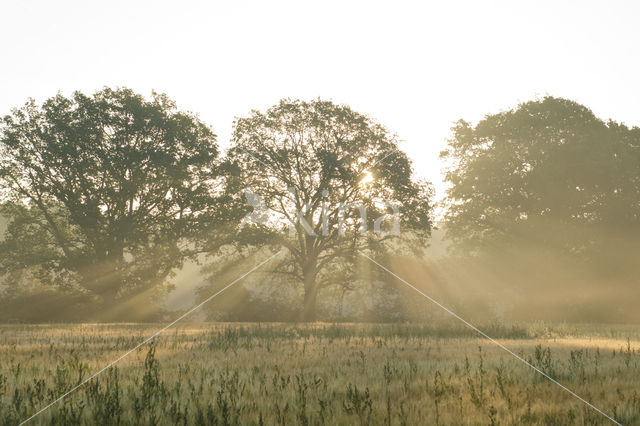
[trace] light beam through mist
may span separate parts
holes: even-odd
[[[109,363],[101,369],[47,405],[19,424],[21,426],[27,423],[86,384],[111,367],[138,349],[151,341],[156,337],[198,309],[237,283],[281,253],[281,250],[271,256],[237,278],[217,292],[210,296],[200,303],[195,306],[161,329],[157,331],[134,347],[113,361]]]
[[[478,333],[482,336],[502,349],[540,374],[573,396],[611,421],[615,424],[623,426],[613,418],[574,392],[551,377],[521,357],[461,317],[446,307],[399,276],[370,257],[363,253],[361,255],[406,285],[411,288],[430,301]]]

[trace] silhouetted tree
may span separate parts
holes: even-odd
[[[359,251],[368,250],[369,254],[379,256],[390,251],[423,248],[431,230],[431,187],[413,178],[411,165],[405,154],[398,149],[397,140],[385,128],[346,106],[318,100],[310,102],[284,100],[264,113],[253,111],[249,117],[236,120],[228,159],[236,174],[229,187],[230,191],[241,196],[244,189],[249,189],[248,200],[255,207],[251,216],[253,220],[243,222],[238,241],[243,244],[285,246],[288,253],[287,260],[279,264],[275,272],[296,279],[304,288],[304,320],[315,320],[318,290],[329,285],[350,285],[359,272],[355,266]]]
[[[447,235],[461,251],[475,253],[520,247],[524,244],[534,244],[542,249],[587,257],[597,251],[600,259],[619,238],[638,234],[640,222],[640,129],[630,129],[614,122],[603,122],[585,107],[569,100],[547,97],[542,100],[523,103],[516,109],[488,116],[474,127],[465,121],[459,121],[453,129],[453,137],[442,156],[450,165],[445,179],[452,185],[448,191]]]
[[[32,100],[3,119],[0,138],[0,182],[3,215],[11,220],[0,247],[0,272],[9,286],[34,279],[44,284],[80,293],[101,304],[107,317],[115,318],[114,306],[125,299],[138,298],[140,302],[148,302],[165,283],[167,276],[197,249],[190,237],[200,235],[232,210],[219,193],[221,182],[216,138],[212,131],[194,115],[176,110],[175,103],[162,94],[155,94],[148,100],[130,90],[105,88],[90,97],[76,91],[70,99],[60,94],[48,100],[40,107]]]

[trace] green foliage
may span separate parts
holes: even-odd
[[[123,412],[122,393],[120,386],[118,367],[112,367],[107,371],[104,386],[101,385],[100,378],[96,379],[89,384],[86,391],[88,402],[93,408],[93,420],[96,424],[107,425],[115,425],[120,424]]]
[[[533,246],[583,256],[607,256],[607,251],[622,240],[629,241],[640,234],[640,128],[631,129],[614,122],[605,123],[584,106],[564,99],[547,97],[542,100],[523,103],[516,109],[488,116],[474,127],[461,120],[454,128],[448,149],[440,156],[450,164],[445,179],[452,185],[447,193],[449,206],[446,218],[447,235],[460,251],[475,253]]]
[[[285,246],[290,254],[275,271],[304,285],[304,310],[306,320],[315,319],[316,298],[320,288],[338,284],[351,289],[354,282],[354,264],[359,250],[368,249],[373,255],[380,255],[390,250],[400,251],[404,248],[421,249],[430,234],[431,226],[430,186],[415,179],[409,159],[398,147],[397,139],[383,127],[346,106],[319,100],[313,101],[283,100],[264,113],[253,111],[249,117],[240,119],[235,123],[231,149],[228,154],[228,161],[235,176],[230,182],[231,191],[241,198],[243,189],[250,189],[259,197],[267,211],[254,211],[254,216],[262,219],[261,223],[243,224],[239,236],[241,245],[261,245]],[[379,234],[373,233],[375,221],[392,210],[391,205],[398,207],[397,218],[400,224],[401,237],[390,232],[391,220],[383,221]],[[355,207],[356,203],[366,211],[366,217]],[[361,233],[363,226],[370,232]],[[371,175],[371,181],[362,180]]]
[[[447,150],[441,154],[448,165],[446,179],[450,185],[446,200],[447,210],[443,227],[450,244],[453,281],[469,282],[469,292],[476,288],[485,293],[491,292],[494,306],[500,307],[502,315],[509,318],[597,322],[601,321],[620,322],[637,321],[635,302],[640,295],[637,254],[640,249],[640,128],[630,128],[612,121],[606,122],[596,117],[588,108],[566,99],[547,97],[542,99],[521,104],[515,109],[487,116],[474,126],[462,120],[456,124]]]
[[[370,422],[372,410],[372,398],[371,400],[369,389],[365,387],[364,391],[358,389],[357,385],[352,385],[350,382],[347,386],[345,398],[342,404],[346,413],[357,415],[360,421],[360,424],[369,424]]]
[[[60,289],[111,309],[126,297],[147,303],[155,297],[167,278],[194,250],[194,235],[211,239],[213,221],[228,218],[232,208],[221,209],[220,198],[221,173],[217,159],[218,149],[214,133],[194,115],[176,110],[176,104],[164,95],[154,93],[150,100],[128,90],[106,88],[89,97],[77,91],[70,99],[60,94],[48,100],[40,107],[32,100],[3,119],[0,136],[0,182],[2,207],[0,214],[11,219],[0,247],[0,273],[11,287],[35,282]],[[132,309],[124,309],[120,313],[124,315]]]

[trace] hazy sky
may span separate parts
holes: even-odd
[[[204,2],[64,2],[4,2],[0,8],[0,36],[3,42],[0,57],[0,115],[33,96],[38,102],[60,91],[66,94],[78,89],[89,93],[104,86],[127,86],[147,95],[153,89],[169,94],[182,108],[196,112],[217,131],[221,144],[226,146],[234,117],[246,115],[252,109],[265,109],[284,97],[332,99],[372,116],[400,136],[420,175],[434,182],[441,195],[439,152],[444,146],[452,123],[461,117],[475,122],[484,116],[546,94],[571,98],[591,107],[597,115],[640,126],[640,60],[638,55],[640,7],[637,2],[455,2],[413,3],[397,2],[266,2],[228,1],[208,4]]]

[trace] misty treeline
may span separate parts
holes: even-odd
[[[390,321],[433,318],[434,310],[362,255],[370,256],[463,313],[473,316],[553,319],[631,321],[637,319],[638,271],[635,259],[640,203],[640,130],[597,119],[589,109],[568,100],[547,97],[486,118],[474,126],[460,120],[442,157],[450,186],[444,202],[445,219],[434,228],[433,186],[417,178],[413,164],[399,148],[397,137],[375,121],[344,106],[325,101],[284,100],[264,112],[252,111],[247,117],[236,119],[228,149],[223,152],[212,129],[195,114],[182,111],[167,96],[155,93],[148,99],[129,90],[106,88],[92,95],[55,96],[39,106],[32,100],[3,118],[0,130],[0,215],[5,223],[0,249],[0,321],[155,321],[169,314],[163,306],[173,288],[172,279],[186,265],[197,266],[210,283],[198,289],[198,300],[202,300],[273,255],[265,265],[203,308],[207,319],[277,321],[305,320]]]
[[[522,104],[516,109],[488,116],[476,125],[461,121],[454,126],[448,148],[440,155],[448,165],[446,179],[450,185],[447,195],[447,211],[444,223],[446,237],[450,240],[453,253],[448,261],[465,265],[451,272],[447,282],[467,282],[484,292],[485,298],[512,317],[534,319],[628,322],[640,320],[640,261],[640,130],[612,121],[603,121],[586,107],[565,99],[547,97],[541,100]]]
[[[349,292],[363,278],[355,275],[359,252],[380,258],[390,251],[411,254],[425,246],[431,229],[431,187],[415,178],[407,156],[398,150],[397,139],[383,127],[346,106],[318,100],[310,102],[284,100],[264,113],[256,111],[234,123],[231,145],[225,156],[221,154],[214,132],[195,115],[177,110],[175,103],[160,93],[147,99],[127,89],[104,89],[90,97],[78,92],[70,98],[59,95],[39,106],[31,101],[4,118],[0,138],[0,186],[2,190],[2,216],[9,220],[0,249],[0,274],[3,280],[2,315],[5,320],[151,320],[162,314],[161,303],[171,288],[171,277],[187,262],[203,262],[212,274],[212,290],[227,283],[225,271],[241,263],[240,276],[264,258],[277,254],[255,277],[268,282],[274,276],[286,295],[285,287],[291,283],[302,292],[295,309],[301,319],[315,320],[318,293],[336,285]],[[376,176],[375,182],[366,183],[366,176]],[[241,308],[244,300],[228,302]],[[404,232],[391,232],[396,223]]]

